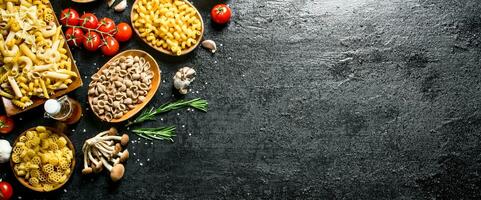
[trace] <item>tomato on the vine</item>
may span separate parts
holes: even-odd
[[[61,24],[64,25],[76,26],[79,25],[80,21],[80,17],[78,12],[75,10],[71,8],[66,8],[61,12],[60,19]]]
[[[10,183],[3,181],[1,182],[0,183],[0,199],[3,200],[9,200],[13,195],[13,189]]]
[[[81,16],[81,21],[80,25],[86,28],[94,29],[98,28],[99,23],[97,18],[95,14],[91,13],[86,13]]]
[[[99,22],[99,26],[97,30],[98,30],[105,33],[112,34],[113,34],[116,27],[116,25],[114,21],[110,18],[104,17]]]
[[[0,133],[4,134],[8,134],[9,133],[13,130],[14,126],[14,120],[4,115],[0,115]]]
[[[89,32],[85,34],[85,39],[84,37],[83,44],[84,48],[85,48],[90,51],[96,51],[99,47],[101,44],[101,36],[97,33],[93,31],[89,31]]]
[[[105,37],[104,45],[102,47],[101,45],[101,50],[104,55],[108,56],[112,56],[118,53],[119,49],[119,45],[118,41],[114,38],[110,36],[106,36],[108,37]]]
[[[125,42],[129,40],[132,36],[132,29],[130,25],[124,22],[117,24],[117,31],[115,35],[115,39],[116,39],[120,42]]]
[[[67,41],[70,46],[80,46],[82,43],[84,39],[84,34],[82,30],[82,29],[74,27],[73,28],[71,27],[66,30],[65,34]]]
[[[211,17],[214,22],[218,24],[225,24],[230,21],[231,15],[231,11],[230,7],[225,4],[219,4],[215,6],[214,6],[211,11]]]

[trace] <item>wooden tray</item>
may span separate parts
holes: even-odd
[[[181,51],[181,55],[174,54],[174,53],[167,49],[165,49],[161,47],[157,47],[149,42],[144,38],[140,37],[140,33],[134,25],[133,16],[135,12],[134,7],[139,1],[140,0],[136,0],[132,6],[131,13],[131,21],[132,27],[135,32],[139,37],[140,39],[150,46],[158,51],[168,55],[175,56],[181,56],[189,53],[195,49],[200,43],[202,39],[204,32],[204,23],[202,17],[200,13],[195,6],[193,6],[190,2],[186,0],[182,0],[190,6],[196,11],[197,15],[197,16],[200,20],[202,26],[201,27],[201,34],[197,37],[196,42],[196,44],[187,49]]]
[[[55,94],[50,96],[50,98],[57,98],[62,96],[80,87],[82,87],[83,83],[78,69],[71,52],[67,42],[65,42],[64,47],[67,51],[67,55],[71,60],[72,67],[72,71],[76,73],[78,78],[74,78],[72,83],[68,85],[68,88],[63,90],[58,90]],[[11,101],[11,100],[4,97],[2,97],[3,104],[5,108],[6,114],[9,116],[17,115],[18,114],[27,111],[43,104],[47,99],[35,97],[32,98],[33,103],[34,104],[24,109],[22,109],[14,105]],[[55,22],[58,28],[60,25],[56,16],[55,14]],[[48,3],[49,8],[53,9],[52,4]],[[62,29],[62,34],[65,40],[65,36],[63,30]]]
[[[120,118],[111,120],[106,122],[117,123],[122,122],[132,117],[145,107],[155,94],[157,90],[160,85],[161,76],[161,72],[158,65],[156,61],[151,55],[144,51],[140,50],[127,50],[120,53],[114,57],[109,60],[103,67],[98,70],[97,74],[101,73],[102,70],[108,68],[109,64],[119,58],[123,56],[130,56],[128,55],[135,56],[144,57],[146,61],[150,64],[153,75],[151,86],[150,90],[149,90],[143,103],[139,104],[133,109]],[[100,120],[100,116],[96,113],[92,107],[92,103],[93,97],[88,96],[88,101],[91,109]]]
[[[72,149],[73,157],[70,169],[71,171],[69,175],[67,176],[67,180],[63,183],[54,188],[50,191],[46,191],[41,188],[36,188],[32,186],[22,177],[17,176],[17,175],[14,170],[14,167],[15,163],[10,158],[10,165],[14,175],[19,182],[26,187],[34,191],[41,192],[50,192],[56,190],[60,188],[68,182],[70,178],[74,171],[76,162],[75,151],[74,145],[73,144],[67,136],[56,129],[51,127],[47,127],[46,126],[47,130],[53,131],[52,132],[64,137],[66,139],[68,148]],[[27,130],[18,136],[15,141],[12,147],[16,147],[15,146],[21,136],[25,135],[27,131],[35,130],[36,126]]]

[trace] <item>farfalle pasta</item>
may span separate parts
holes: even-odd
[[[67,139],[54,133],[42,126],[38,126],[33,130],[28,131],[20,137],[18,141],[15,145],[12,152],[12,161],[14,164],[14,171],[16,175],[22,177],[33,187],[48,191],[66,182],[71,172],[71,168],[73,157],[73,151],[67,145]]]
[[[33,104],[32,98],[48,98],[58,90],[67,89],[69,84],[78,76],[72,69],[72,61],[67,55],[67,49],[64,48],[65,40],[61,33],[61,27],[56,26],[54,12],[48,5],[48,0],[0,0],[0,60],[4,64],[0,69],[0,96],[11,99],[13,104],[23,109]]]

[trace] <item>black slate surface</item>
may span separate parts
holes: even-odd
[[[220,47],[215,56],[200,48],[187,56],[178,58],[167,57],[155,52],[137,38],[122,46],[122,50],[136,48],[146,50],[156,57],[161,66],[163,82],[150,106],[154,106],[171,100],[183,98],[172,90],[172,76],[179,67],[190,66],[197,70],[198,76],[187,98],[202,97],[210,101],[209,113],[182,111],[165,114],[158,121],[145,123],[144,127],[176,125],[179,131],[174,143],[158,141],[148,142],[130,134],[135,143],[130,144],[131,157],[127,163],[125,179],[114,185],[105,173],[90,177],[81,176],[81,152],[77,150],[77,170],[63,189],[47,194],[32,193],[15,181],[8,166],[1,166],[1,177],[14,184],[16,199],[480,199],[481,173],[481,116],[480,109],[481,85],[481,3],[477,0],[342,0],[270,0],[262,1],[246,0],[228,2],[234,11],[233,22],[226,27],[212,27],[208,13],[211,7],[220,1],[194,0],[194,4],[202,13],[206,27],[205,38],[215,40]],[[85,139],[112,126],[99,121],[90,111],[86,111],[81,123],[69,128],[71,138],[79,150]],[[128,11],[118,14],[106,8],[105,2],[82,5],[63,0],[53,1],[56,12],[70,5],[81,11],[93,11],[99,15],[129,21]],[[74,54],[87,86],[90,76],[109,58],[75,49]],[[22,131],[32,126],[53,124],[51,120],[42,119],[41,108],[16,117],[18,127],[14,133],[6,137],[10,142]],[[86,86],[69,95],[86,104]],[[124,131],[123,125],[115,125]]]

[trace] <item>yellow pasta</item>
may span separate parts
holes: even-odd
[[[42,126],[39,126],[34,129],[27,131],[24,135],[20,136],[19,141],[14,145],[12,153],[12,161],[15,163],[13,168],[16,175],[23,177],[31,186],[47,191],[52,190],[59,185],[67,181],[67,177],[72,172],[70,170],[73,158],[73,151],[68,147],[66,138],[54,133]]]
[[[21,108],[27,108],[33,104],[32,97],[43,98],[48,98],[58,90],[65,89],[78,77],[77,73],[72,70],[72,61],[67,55],[68,50],[64,48],[65,40],[61,33],[61,27],[57,27],[54,22],[55,18],[53,10],[48,6],[49,0],[0,0],[0,11],[1,15],[0,22],[6,24],[5,35],[0,34],[0,60],[4,62],[3,69],[5,70],[0,71],[0,96],[11,99],[13,104]],[[63,81],[58,85],[54,86],[51,79],[59,80]],[[60,69],[65,71],[58,71]]]
[[[180,55],[184,49],[185,50],[195,45],[197,40],[200,36],[202,28],[202,23],[195,9],[181,0],[139,0],[133,7],[134,12],[133,17],[134,21],[133,25],[139,32],[141,37],[153,46],[161,47],[168,50],[177,55]],[[156,10],[155,12],[150,10]]]

